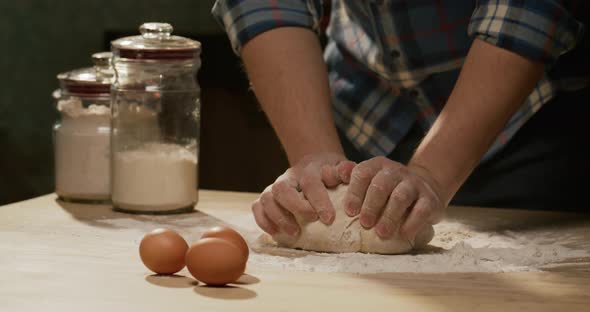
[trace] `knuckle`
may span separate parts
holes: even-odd
[[[393,216],[391,213],[384,213],[381,218],[379,222],[384,224],[388,226],[392,226],[396,224],[397,222],[397,221]]]
[[[364,182],[369,180],[371,176],[369,170],[359,165],[353,171],[351,175],[351,178],[355,180]]]
[[[404,191],[398,191],[392,193],[391,197],[393,201],[399,204],[407,204],[412,200],[410,194]]]
[[[371,211],[379,210],[383,205],[382,201],[380,201],[380,199],[373,196],[369,197],[365,200],[365,202],[366,208],[370,210]]]
[[[383,163],[390,162],[392,161],[386,157],[382,156],[377,156],[376,158],[375,156],[375,161],[376,161],[381,164]]]
[[[364,217],[365,216],[375,218],[378,216],[378,212],[373,209],[364,209],[362,213]]]
[[[323,165],[320,170],[321,175],[325,178],[329,178],[333,177],[333,167],[328,165]]]
[[[340,161],[337,165],[339,167],[351,166],[355,165],[355,163],[349,160],[344,160]]]
[[[260,197],[260,202],[263,206],[268,204],[273,201],[273,194],[270,192],[264,192]]]
[[[267,220],[263,216],[259,215],[255,215],[254,217],[256,224],[266,232],[269,232],[269,229],[270,227]]]
[[[262,192],[263,193],[271,192],[272,190],[272,188],[273,184],[268,185],[267,188],[266,186]]]
[[[313,186],[314,184],[314,178],[313,176],[309,174],[305,174],[300,180],[299,184],[302,189],[307,189]]]
[[[274,220],[277,225],[279,225],[279,227],[284,228],[286,227],[288,223],[286,219],[282,217],[280,217],[275,220]]]
[[[400,181],[406,178],[406,172],[403,166],[389,166],[381,170],[381,171],[384,177],[388,179]]]
[[[356,165],[357,164],[351,161],[347,160],[346,161],[340,162],[337,166],[337,168],[339,172],[346,171],[351,171]]]
[[[282,180],[274,183],[272,187],[272,192],[275,193],[281,192],[286,190],[289,187],[286,181]]]
[[[289,186],[288,185],[285,181],[281,181],[276,183],[275,183],[272,188],[272,193],[271,191],[272,196],[276,201],[281,202],[285,194],[288,190]]]
[[[290,228],[291,228],[297,225],[297,223],[287,218],[281,218],[276,224],[282,229],[286,231]]]
[[[322,172],[330,173],[334,173],[333,172],[336,167],[336,165],[327,164],[323,164],[325,165],[322,165],[320,169],[321,169]]]
[[[308,211],[303,203],[297,203],[293,205],[292,206],[290,210],[292,213],[304,215],[305,216],[309,214],[311,212],[309,211]]]
[[[397,173],[398,174],[402,176],[407,176],[409,172],[408,168],[405,166],[398,166],[395,170]]]
[[[287,225],[288,221],[286,217],[281,213],[273,213],[267,215],[272,222],[273,222],[280,227],[283,227],[286,223]]]
[[[419,177],[414,175],[409,175],[406,179],[410,184],[418,188],[418,189],[425,190],[426,188],[424,187],[425,185],[424,181]]]
[[[368,187],[370,188],[372,192],[376,193],[378,196],[381,195],[386,192],[386,186],[382,183],[378,182],[374,182]]]
[[[415,207],[414,210],[415,214],[419,217],[425,217],[430,215],[431,213],[431,209],[427,206],[422,205],[422,206]]]
[[[251,209],[254,214],[258,213],[260,210],[260,202],[259,200],[255,200],[251,205]]]
[[[381,171],[384,177],[388,178],[389,179],[397,174],[398,171],[396,169],[389,167],[387,167]]]

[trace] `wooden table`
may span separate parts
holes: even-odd
[[[230,288],[213,288],[195,284],[184,269],[177,278],[152,276],[140,262],[137,249],[139,241],[147,229],[161,225],[176,229],[189,240],[196,240],[200,234],[194,224],[206,219],[203,213],[162,217],[114,213],[109,206],[93,206],[58,202],[53,194],[31,200],[0,207],[0,311],[212,311],[513,311],[590,311],[590,265],[561,268],[551,272],[426,274],[418,273],[360,274],[340,274],[274,271],[249,266],[241,284]],[[198,210],[222,220],[250,213],[249,205],[257,194],[210,191],[201,191]],[[533,226],[562,221],[577,222],[581,217],[563,214],[484,209],[466,210],[454,209],[455,213],[473,216],[473,221],[485,226],[486,216],[506,215],[509,221],[501,226],[510,226],[510,222],[527,222]],[[580,259],[588,265],[589,259]]]

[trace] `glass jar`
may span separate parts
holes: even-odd
[[[94,67],[84,68],[62,73],[57,76],[61,87],[53,93],[60,118],[53,127],[54,158],[55,162],[55,191],[60,198],[67,201],[82,202],[107,202],[110,198],[110,90],[113,77],[113,71],[110,65],[112,55],[109,51],[92,55]]]
[[[166,214],[192,211],[197,201],[197,177],[200,119],[200,90],[196,77],[200,64],[201,43],[190,39],[171,35],[172,26],[164,23],[146,23],[140,26],[140,36],[120,38],[112,42],[113,62],[116,78],[112,88],[112,123],[113,131],[111,136],[112,182],[112,199],[115,209],[123,212]]]

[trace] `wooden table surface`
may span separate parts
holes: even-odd
[[[580,259],[586,264],[560,268],[550,272],[496,273],[455,273],[435,274],[413,273],[355,274],[279,271],[249,266],[239,285],[225,288],[213,288],[195,283],[185,269],[176,277],[154,277],[140,262],[137,248],[142,235],[149,229],[161,226],[177,229],[188,240],[196,240],[201,234],[194,225],[212,219],[204,214],[223,220],[250,213],[249,205],[257,194],[210,191],[200,191],[199,213],[171,216],[147,216],[116,213],[107,205],[84,205],[59,202],[54,194],[0,207],[0,311],[238,311],[422,311],[590,311],[590,266],[587,259]],[[577,223],[581,217],[564,214],[486,209],[462,210],[458,207],[454,212],[473,216],[472,220],[486,226],[485,220],[492,216],[507,216],[502,226],[523,222],[536,226],[554,222]],[[589,227],[581,227],[584,232],[590,237]]]

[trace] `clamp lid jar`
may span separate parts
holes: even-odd
[[[82,202],[101,202],[110,200],[110,90],[114,73],[110,64],[111,52],[101,52],[92,55],[94,67],[82,68],[58,74],[57,77],[60,83],[60,88],[53,93],[60,118],[54,125],[53,130],[54,155],[55,163],[55,191],[62,200]]]
[[[111,139],[112,147],[112,199],[115,209],[126,212],[164,214],[192,211],[197,201],[197,177],[200,117],[200,90],[196,77],[200,64],[201,44],[197,41],[187,38],[172,35],[172,26],[164,23],[146,23],[139,27],[141,35],[118,39],[112,42],[113,64],[117,77],[112,88],[112,122],[113,130]]]

